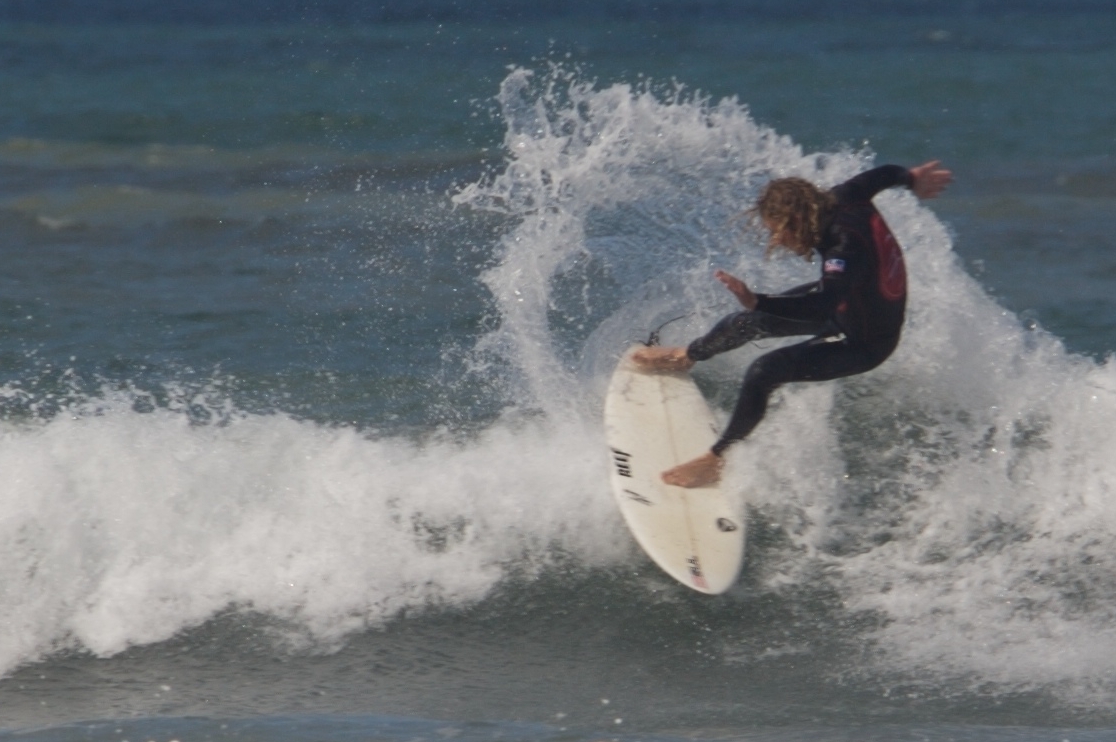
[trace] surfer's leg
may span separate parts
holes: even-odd
[[[705,360],[721,353],[740,347],[750,341],[763,338],[819,335],[831,329],[827,323],[806,322],[786,319],[761,312],[745,311],[732,314],[719,321],[709,333],[693,342],[686,348],[652,346],[636,350],[631,357],[636,364],[647,370],[665,372],[688,371],[696,361]]]
[[[769,395],[785,382],[823,376],[826,372],[840,376],[858,372],[852,368],[866,365],[859,353],[849,353],[844,342],[829,342],[830,335],[818,336],[806,342],[773,351],[760,357],[749,367],[733,416],[721,437],[709,452],[664,472],[661,477],[668,484],[683,487],[700,487],[719,481],[723,465],[722,454],[730,444],[747,436],[765,416]],[[792,322],[757,312],[744,312],[722,320],[722,325],[735,320],[737,330],[748,323],[749,338],[799,335],[809,323]],[[832,352],[838,346],[847,349],[842,353]],[[733,328],[723,328],[725,334],[731,334]],[[752,323],[762,317],[762,323]]]
[[[668,484],[683,487],[697,487],[718,481],[722,464],[721,457],[729,445],[747,436],[764,417],[770,394],[781,385],[792,378],[793,353],[787,353],[793,348],[801,348],[803,343],[771,352],[760,357],[749,367],[733,414],[724,432],[708,453],[664,472],[661,479]]]
[[[721,437],[711,450],[719,456],[728,446],[748,436],[765,415],[770,395],[784,383],[802,381],[825,381],[865,372],[879,365],[890,354],[895,345],[888,343],[877,347],[851,344],[845,341],[821,337],[770,352],[757,359],[746,372],[740,395],[732,416]]]
[[[693,361],[700,361],[742,346],[750,341],[765,338],[823,334],[827,326],[823,324],[785,319],[762,312],[750,311],[742,311],[727,316],[718,322],[706,335],[691,342],[687,349],[687,354]]]

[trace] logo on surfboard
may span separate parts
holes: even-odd
[[[628,498],[638,503],[649,506],[653,505],[652,501],[643,495],[634,491],[627,489],[623,489],[624,493],[628,496]]]
[[[613,456],[613,461],[616,467],[617,474],[620,476],[630,478],[632,477],[631,460],[631,454],[619,450],[615,448],[611,448]]]

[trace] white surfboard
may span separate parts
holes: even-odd
[[[636,346],[624,354],[612,377],[605,400],[606,437],[612,465],[611,476],[612,489],[626,523],[640,546],[664,571],[687,586],[707,594],[723,593],[735,582],[743,562],[745,538],[743,503],[726,495],[718,485],[689,489],[667,485],[659,478],[663,471],[707,452],[718,437],[715,421],[706,401],[688,373],[644,372],[629,359]]]

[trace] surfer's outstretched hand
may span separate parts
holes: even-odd
[[[686,488],[700,487],[713,484],[719,481],[723,464],[723,459],[710,451],[697,458],[666,471],[661,475],[662,479],[666,484]]]
[[[631,359],[642,369],[651,371],[672,372],[688,371],[694,365],[694,361],[689,358],[684,347],[669,347],[651,346],[636,349],[632,354]]]
[[[755,308],[757,301],[757,297],[742,280],[730,274],[723,270],[719,269],[714,272],[714,277],[719,281],[735,296],[742,306],[750,310]]]
[[[927,199],[934,198],[940,194],[952,180],[952,172],[947,169],[940,167],[940,161],[935,160],[910,169],[912,180],[911,190],[921,199]]]

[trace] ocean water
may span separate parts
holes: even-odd
[[[1116,14],[1107,3],[795,3],[422,4],[102,2],[74,5],[0,3],[0,740],[315,740],[633,740],[1095,742],[1116,736],[1116,160]],[[876,200],[906,251],[912,283],[908,326],[897,354],[861,378],[781,389],[762,428],[730,453],[726,482],[749,502],[748,563],[737,587],[713,599],[671,582],[637,550],[610,499],[601,417],[603,387],[620,352],[664,323],[664,343],[686,343],[733,306],[711,273],[721,266],[770,291],[811,279],[816,267],[762,256],[763,239],[738,218],[767,178],[795,173],[831,185],[875,163],[943,159],[958,179],[946,196],[926,203],[895,190]],[[695,373],[719,415],[726,416],[745,366],[769,342],[703,363]]]

